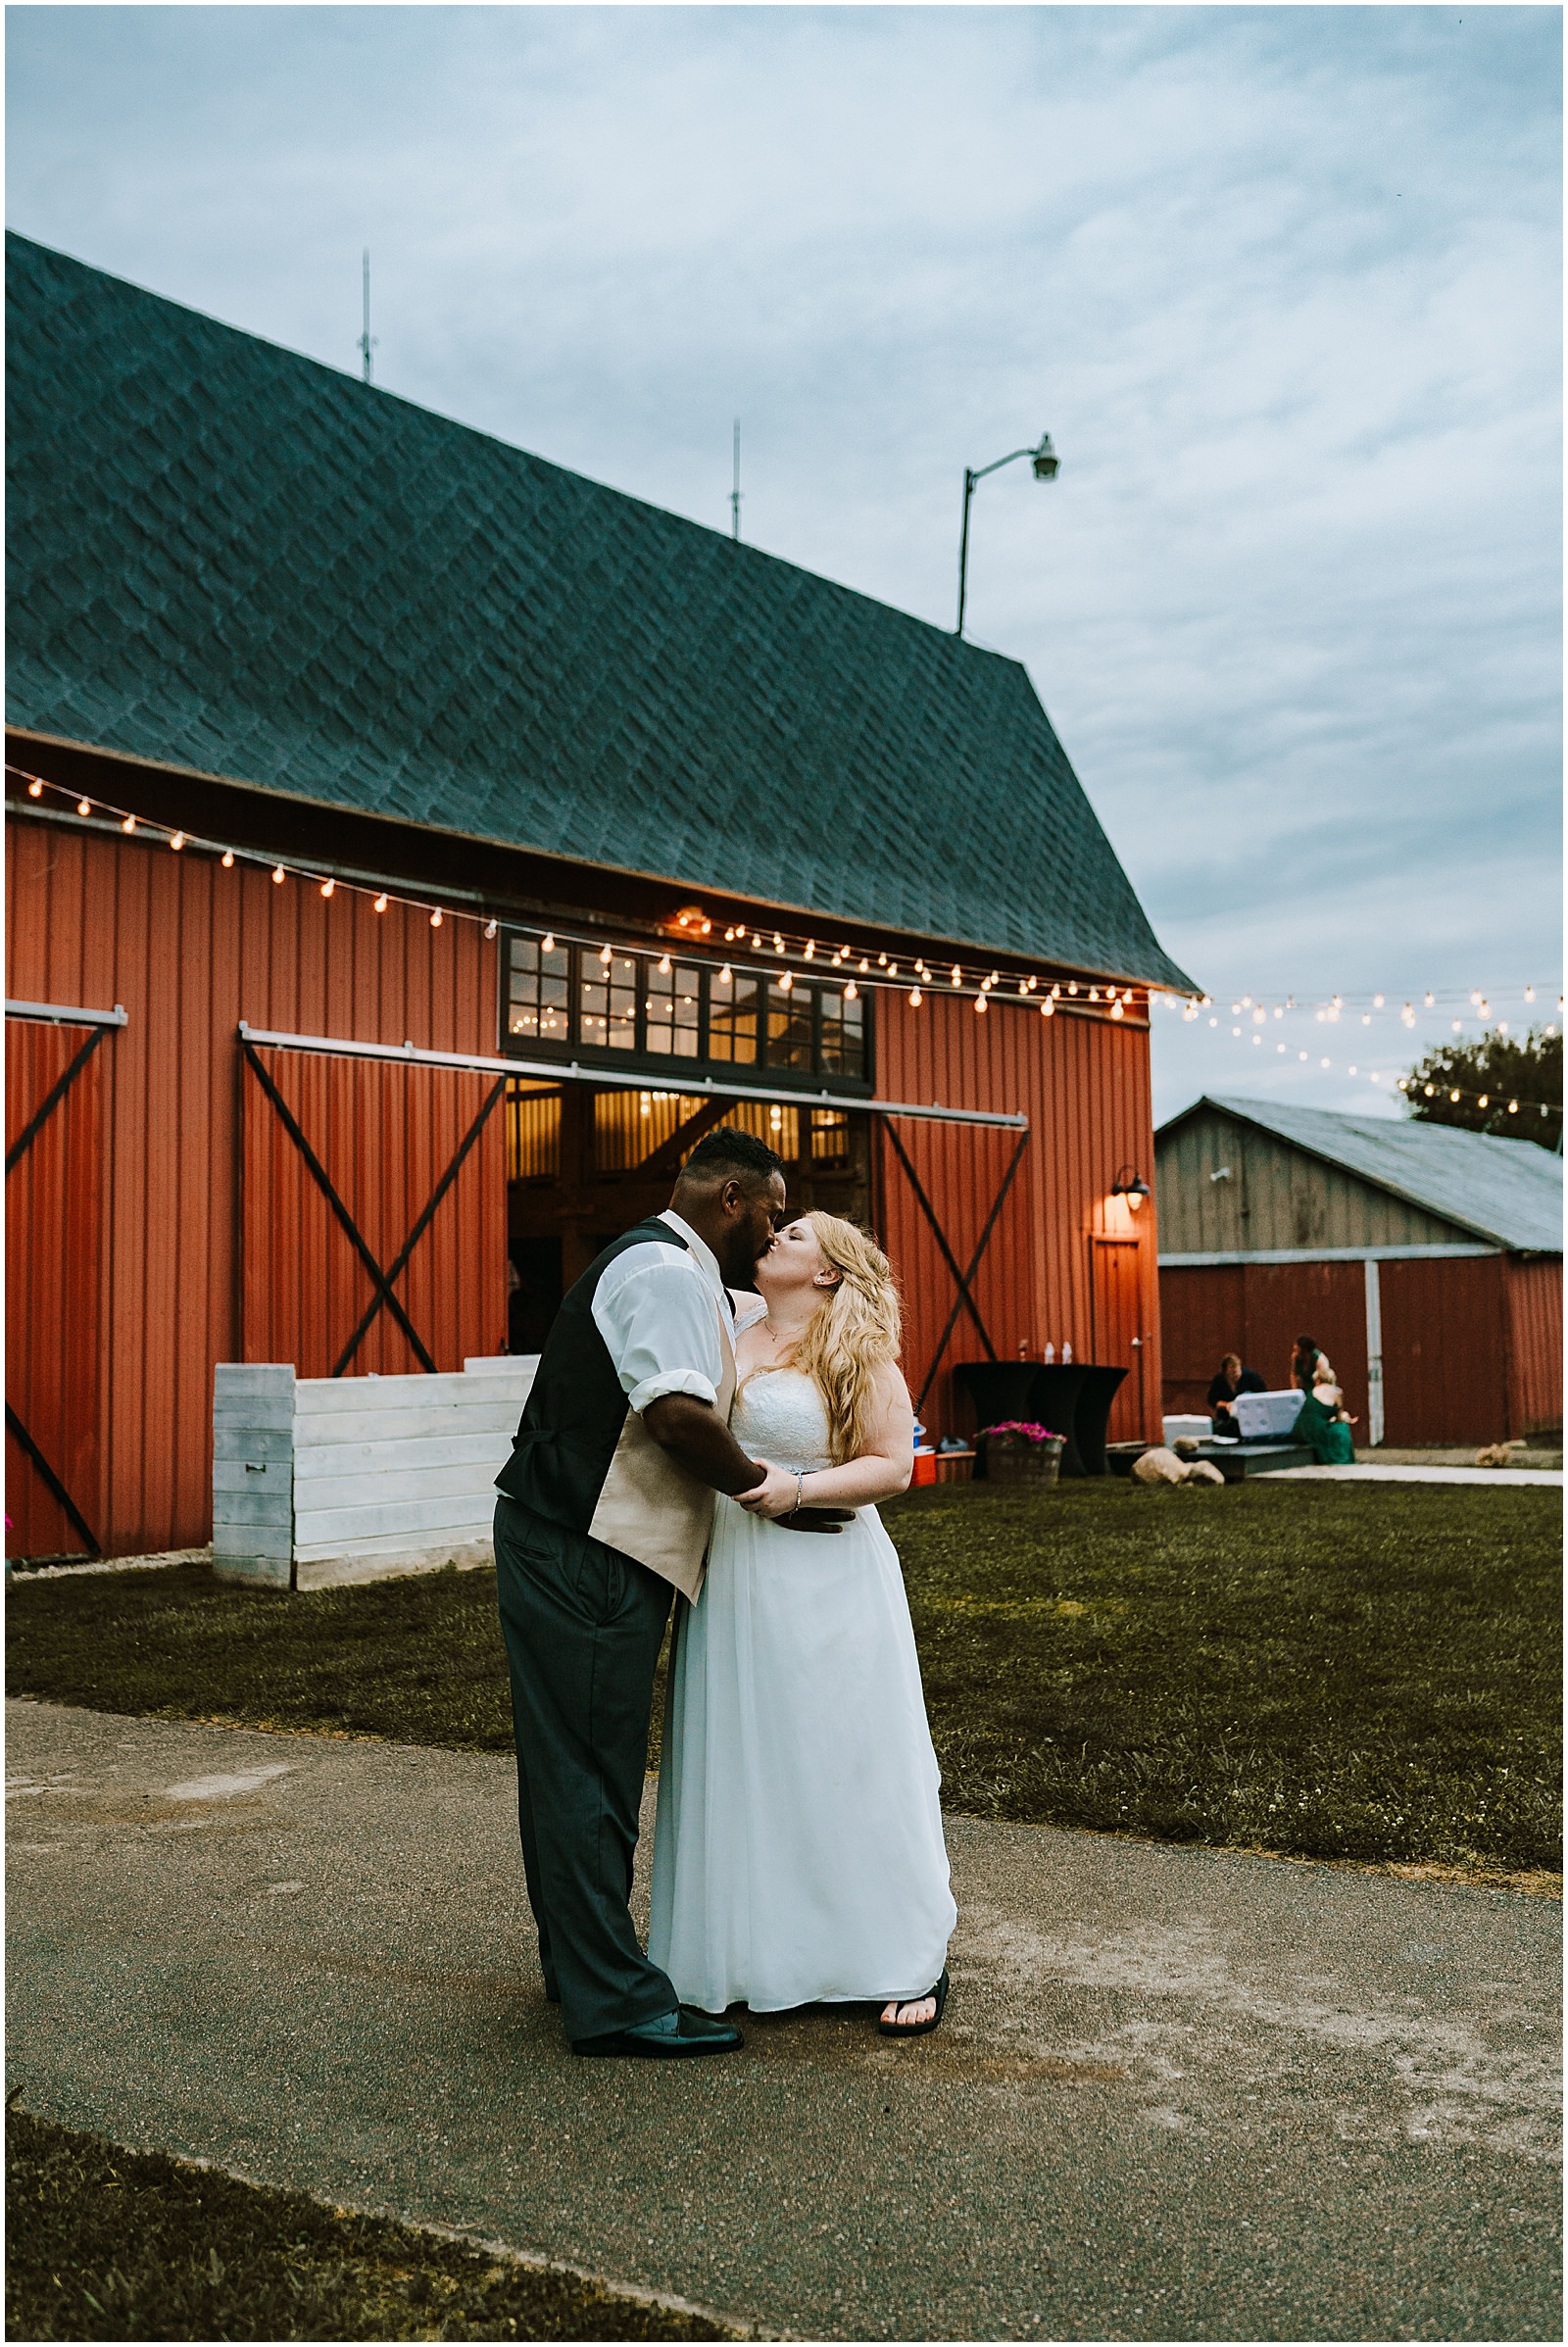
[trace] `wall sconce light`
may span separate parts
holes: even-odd
[[[1152,1195],[1150,1186],[1132,1165],[1125,1165],[1118,1170],[1111,1195],[1125,1198],[1129,1210],[1135,1213],[1139,1211],[1145,1199]]]

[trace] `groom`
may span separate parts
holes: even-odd
[[[509,1656],[518,1772],[520,1836],[547,1994],[560,2005],[575,2054],[679,2058],[728,2051],[743,2042],[734,2027],[679,2007],[671,1981],[643,1953],[628,1915],[654,1678],[673,1588],[694,1599],[701,1589],[716,1492],[788,1491],[795,1478],[747,1458],[727,1429],[736,1377],[728,1288],[748,1289],[786,1210],[782,1159],[751,1134],[725,1126],[698,1143],[676,1182],[669,1210],[630,1230],[604,1251],[568,1292],[549,1335],[499,1491],[494,1530],[500,1614]],[[800,1531],[836,1533],[845,1512],[804,1510],[787,1520]]]

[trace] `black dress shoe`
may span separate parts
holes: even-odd
[[[740,2031],[728,2023],[683,2008],[625,2029],[574,2041],[570,2050],[577,2056],[677,2059],[722,2053],[739,2048],[745,2042]]]

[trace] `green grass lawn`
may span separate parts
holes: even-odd
[[[345,2216],[297,2195],[262,2189],[155,2154],[135,2154],[12,2109],[7,2114],[7,2336],[31,2341],[205,2340],[596,2340],[722,2339],[738,2335],[697,2317],[647,2305],[567,2275],[532,2269],[383,2220]]]
[[[1519,1872],[1560,1865],[1560,1495],[1551,1489],[1339,1485],[1154,1490],[1108,1478],[1039,1493],[948,1486],[909,1495],[885,1511],[905,1566],[948,1806],[971,1814],[1325,1856]],[[156,1573],[15,1583],[10,1595],[9,1688],[112,1711],[361,1735],[482,1751],[510,1748],[505,1677],[489,1572],[421,1577],[296,1597],[219,1587],[202,1565]]]

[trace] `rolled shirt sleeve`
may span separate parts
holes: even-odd
[[[633,1255],[622,1259],[629,1266],[617,1280],[603,1279],[593,1300],[593,1318],[609,1349],[631,1408],[640,1414],[654,1399],[680,1392],[714,1405],[723,1369],[715,1303],[701,1273],[687,1261],[662,1256],[651,1262],[635,1263]]]

